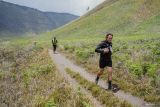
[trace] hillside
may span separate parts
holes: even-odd
[[[77,18],[77,16],[65,13],[46,12],[43,12],[32,8],[24,7],[26,6],[21,6],[14,4],[2,1],[0,1],[0,32],[3,33],[9,32],[10,33],[14,33],[19,34],[17,33],[23,34],[21,33],[31,32],[38,33],[54,29],[59,27]]]
[[[57,30],[55,33],[60,36],[63,36],[63,34],[73,36],[83,36],[81,35],[88,36],[98,36],[103,34],[106,32],[111,32],[116,35],[124,35],[143,34],[159,34],[160,32],[160,25],[159,27],[160,19],[160,6],[159,8],[160,3],[159,0],[153,0],[155,1],[149,0],[129,0],[131,1],[125,0],[106,0],[106,1],[85,15],[75,22],[69,25]]]

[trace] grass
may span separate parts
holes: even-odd
[[[9,42],[3,41],[3,42],[0,47],[0,88],[0,100],[0,106],[29,106],[48,107],[52,106],[61,107],[92,107],[92,103],[90,101],[87,96],[80,92],[80,90],[73,90],[72,88],[67,81],[63,78],[61,76],[56,69],[55,65],[53,63],[48,54],[48,51],[42,47],[38,45],[34,46],[25,44],[27,40],[23,39],[19,39],[17,43],[13,43],[12,41],[6,40]],[[19,46],[20,45],[17,45],[22,43],[23,45]],[[10,44],[15,44],[13,45]]]
[[[92,95],[95,97],[103,104],[107,107],[114,107],[112,106],[119,107],[125,107],[123,106],[127,107],[131,107],[131,105],[125,101],[120,100],[116,97],[114,96],[112,92],[108,92],[105,90],[99,87],[95,84],[91,82],[90,82],[82,77],[79,73],[76,73],[72,71],[68,68],[67,67],[66,71],[69,75],[70,74],[71,77],[76,79],[77,83],[78,81],[79,83],[80,84],[85,88],[90,91],[91,91]]]
[[[159,21],[159,2],[158,0],[154,0],[153,2],[148,1],[146,2],[142,0],[133,0],[129,1],[125,0],[118,0],[109,5],[107,3],[99,10],[85,17],[82,17],[74,22],[68,25],[53,31],[52,34],[53,34],[58,37],[61,38],[65,37],[65,39],[69,37],[75,38],[84,37],[97,37],[101,36],[102,37],[101,35],[106,32],[111,32],[116,35],[120,36],[124,35],[128,36],[134,34],[148,34],[156,34],[160,31],[158,30],[159,26],[155,27]],[[156,29],[156,33],[155,30],[155,29]]]
[[[146,101],[151,102],[158,103],[160,99],[159,90],[159,75],[157,70],[158,70],[159,59],[155,58],[154,56],[156,56],[153,52],[155,51],[157,52],[159,51],[155,48],[152,51],[153,47],[158,47],[157,43],[159,42],[159,37],[149,37],[144,40],[137,36],[136,40],[129,39],[135,37],[128,37],[126,36],[123,41],[118,42],[116,42],[120,40],[113,41],[113,50],[115,50],[113,54],[113,66],[114,70],[113,77],[113,81],[117,83],[124,91],[129,92],[144,99]],[[83,41],[85,42],[77,42],[79,43],[78,47],[77,45],[73,45],[69,46],[65,45],[65,48],[61,50],[71,59],[74,60],[78,64],[86,68],[89,72],[93,73],[97,73],[98,69],[99,71],[98,64],[98,55],[94,53],[94,49],[95,49],[93,41],[88,42],[89,40]],[[101,77],[105,79],[107,76],[106,72],[105,75]],[[141,50],[141,44],[143,44],[143,50]],[[153,54],[153,57],[149,55]],[[155,63],[154,60],[158,60]],[[135,58],[135,55],[139,55],[137,56]],[[130,46],[128,45],[126,44],[130,44]],[[136,51],[136,53],[132,52]]]
[[[8,56],[3,56],[2,66],[1,70],[2,70],[3,75],[0,80],[1,86],[0,95],[1,93],[1,103],[0,105],[5,106],[5,105],[12,106],[20,106],[24,105],[29,106],[33,106],[38,102],[48,96],[46,92],[50,89],[53,89],[53,85],[50,85],[54,83],[55,82],[48,81],[50,80],[46,77],[51,77],[57,74],[55,72],[54,74],[55,68],[56,67],[52,65],[46,57],[47,51],[38,50],[34,50],[29,52],[27,52],[24,50],[22,50],[18,49],[18,53],[16,49],[12,50],[8,49],[10,50],[4,49],[6,50],[4,55],[8,54],[6,55]],[[39,58],[46,58],[46,60],[39,60]],[[6,60],[7,61],[5,66],[3,62]],[[48,62],[48,64],[45,64],[44,66],[44,62]],[[37,63],[35,66],[34,63]],[[2,52],[1,55],[3,55]],[[38,67],[42,66],[41,67],[41,68]],[[5,51],[0,51],[3,52]],[[7,66],[7,70],[6,68]],[[47,81],[47,85],[46,83]]]
[[[36,105],[39,107],[39,106],[44,107],[48,107],[52,106],[55,107],[53,106],[58,107],[72,107],[70,106],[75,107],[93,107],[89,99],[90,98],[85,97],[87,96],[85,95],[84,94],[79,91],[81,90],[74,91],[73,89],[66,85],[65,85],[61,87],[59,87],[56,89],[55,90],[49,97],[48,99],[41,103],[42,104]]]

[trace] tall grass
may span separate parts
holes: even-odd
[[[52,106],[61,107],[91,107],[92,105],[89,99],[83,94],[79,91],[73,90],[72,88],[67,81],[63,78],[61,76],[56,69],[55,65],[54,65],[49,56],[48,53],[47,49],[43,49],[41,46],[24,45],[16,47],[20,42],[21,45],[22,41],[20,40],[17,41],[21,41],[13,46],[9,43],[13,43],[11,42],[1,44],[0,51],[0,102],[0,106],[19,107],[25,106],[28,107],[35,106],[48,107]]]
[[[79,75],[81,74],[76,73],[68,68],[67,67],[66,71],[69,75],[70,74],[71,77],[76,79],[76,81],[78,81],[82,86],[90,91],[91,91],[92,95],[95,97],[103,104],[107,107],[114,107],[112,106],[119,107],[125,107],[123,106],[127,107],[131,107],[131,105],[127,102],[119,99],[112,94],[114,93],[108,92],[105,90],[99,87],[95,84],[91,82],[90,82],[82,77],[82,76]]]

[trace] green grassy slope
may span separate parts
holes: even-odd
[[[74,22],[55,31],[54,32],[55,35],[65,37],[71,36],[75,37],[79,36],[83,37],[88,36],[92,36],[90,37],[102,35],[105,32],[111,32],[115,35],[124,35],[143,34],[159,34],[160,32],[159,20],[160,14],[160,10],[159,6],[160,4],[159,0],[153,0],[155,1],[149,0],[122,0],[118,0],[116,1],[104,2],[101,9],[100,6],[97,11],[95,8],[95,12],[92,11],[89,15],[89,13]],[[110,3],[109,5],[107,4]]]

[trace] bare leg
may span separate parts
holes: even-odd
[[[97,74],[98,78],[99,77],[103,74],[104,68],[100,68],[100,70]]]
[[[104,68],[100,68],[100,70],[97,74],[97,76],[95,82],[97,85],[98,83],[98,81],[101,75],[103,74]]]
[[[112,81],[112,67],[108,67],[108,80]]]

